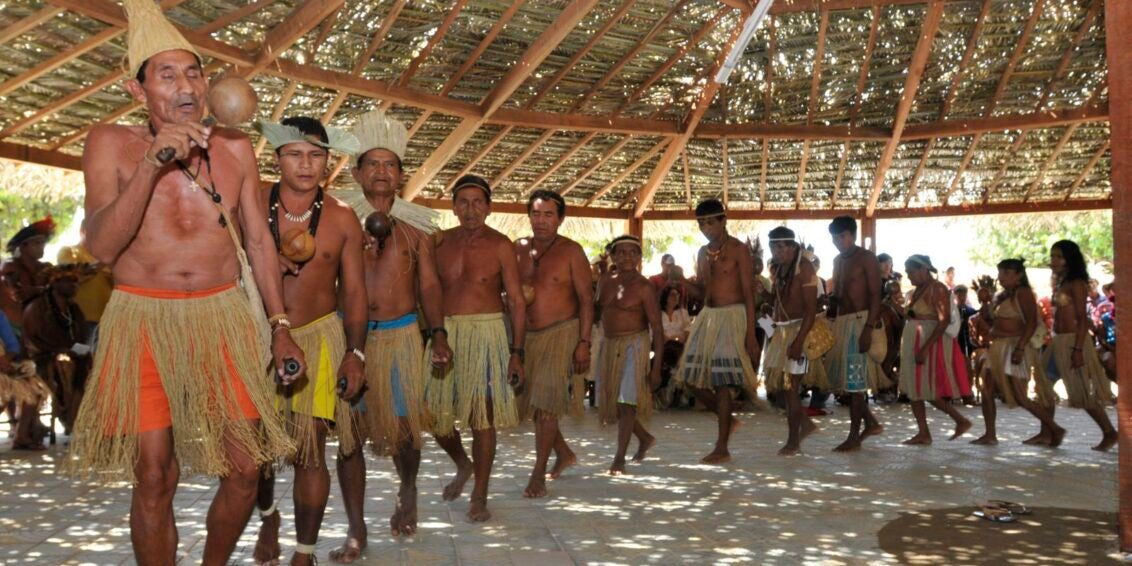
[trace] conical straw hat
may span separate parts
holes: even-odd
[[[193,53],[200,59],[200,54],[165,17],[160,7],[152,0],[122,0],[128,19],[128,61],[129,77],[136,77],[138,70],[146,60],[157,54],[172,50],[183,50]]]

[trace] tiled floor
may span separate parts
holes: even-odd
[[[370,524],[369,545],[361,564],[530,564],[753,563],[757,564],[844,563],[1086,563],[1115,559],[1116,454],[1090,451],[1100,432],[1082,411],[1061,408],[1056,417],[1070,431],[1061,449],[1021,446],[1037,424],[1021,410],[999,410],[1001,445],[989,448],[969,445],[973,433],[956,442],[946,442],[948,420],[939,412],[928,412],[937,443],[930,447],[902,447],[915,428],[907,404],[875,408],[888,430],[859,453],[844,455],[829,451],[844,438],[848,414],[843,407],[818,420],[823,430],[806,441],[803,455],[784,459],[775,454],[785,434],[784,418],[774,411],[741,415],[744,424],[732,442],[733,462],[718,468],[697,463],[714,439],[714,423],[706,414],[683,411],[657,413],[650,428],[659,440],[648,461],[630,467],[631,476],[614,478],[605,474],[612,453],[614,430],[600,427],[593,412],[581,421],[564,421],[564,431],[582,462],[550,486],[550,498],[531,500],[521,497],[533,459],[533,432],[529,425],[501,434],[490,505],[495,518],[485,525],[464,522],[468,498],[443,503],[439,494],[454,468],[435,444],[428,444],[421,469],[420,534],[409,540],[395,541],[385,533],[396,487],[390,461],[368,458],[367,514]],[[14,453],[0,447],[0,564],[132,564],[127,518],[129,490],[83,484],[56,475],[55,467],[64,446],[42,454]],[[203,550],[204,518],[216,484],[202,477],[183,479],[175,502],[183,563],[197,563]],[[993,524],[970,516],[974,502],[990,498],[1010,499],[1038,507],[1026,520],[1010,525]],[[347,523],[334,485],[319,545],[320,559],[344,537]],[[276,486],[284,516],[284,552],[294,546],[290,474],[284,473]],[[258,519],[251,520],[233,560],[250,564]],[[977,408],[962,408],[979,433],[982,425]]]

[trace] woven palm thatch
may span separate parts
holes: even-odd
[[[713,92],[714,71],[746,15],[736,1],[681,0],[563,1],[316,0],[296,1],[164,0],[167,18],[187,32],[211,72],[264,59],[249,78],[261,97],[260,119],[307,114],[347,129],[361,113],[380,108],[411,128],[404,162],[411,196],[442,199],[458,175],[472,171],[494,182],[497,202],[523,202],[535,187],[561,191],[570,203],[626,212],[684,210],[701,198],[723,197],[732,208],[777,211],[828,209],[893,209],[1052,201],[1091,202],[1110,197],[1108,143],[1104,0],[942,0],[939,20],[930,17],[937,2],[906,0],[779,1],[753,37],[731,77],[696,113],[702,94]],[[125,93],[121,63],[125,48],[124,15],[114,0],[21,0],[0,7],[0,156],[74,168],[86,135],[98,123],[143,123],[145,110]],[[893,131],[910,74],[920,77],[898,136]],[[913,63],[924,33],[928,34],[926,63],[918,70]],[[259,152],[264,177],[274,177],[270,150]],[[890,165],[880,165],[888,144],[895,144]],[[335,185],[344,187],[346,167],[337,166]]]

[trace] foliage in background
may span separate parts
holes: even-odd
[[[57,233],[66,229],[70,224],[80,204],[80,200],[72,199],[61,199],[51,203],[40,197],[18,194],[5,190],[0,193],[0,237],[5,245],[12,236],[25,226],[50,214],[54,217]]]
[[[1049,250],[1053,243],[1064,238],[1079,243],[1088,263],[1111,262],[1113,258],[1112,220],[1111,211],[1085,211],[1053,214],[1030,214],[985,216],[966,220],[974,224],[974,235],[977,244],[970,247],[970,258],[976,262],[992,265],[1005,258],[1023,258],[1029,266],[1043,266],[1048,264]]]

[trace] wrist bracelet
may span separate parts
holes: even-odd
[[[447,329],[443,326],[439,326],[430,330],[430,335],[434,335],[439,332],[443,332],[444,334],[447,339],[448,333]]]
[[[360,360],[364,364],[366,361],[366,357],[364,353],[358,348],[353,348],[348,351],[349,354],[352,354]]]
[[[525,357],[525,352],[524,348],[518,347],[511,347],[509,352],[513,355],[517,355],[523,361]]]
[[[279,314],[275,314],[268,318],[268,322],[273,325],[280,321],[284,321],[287,320],[287,313],[281,313]]]

